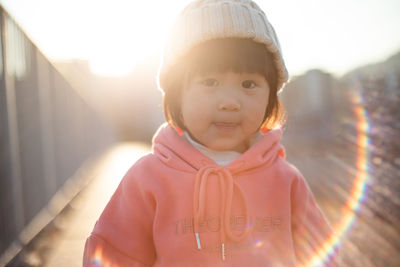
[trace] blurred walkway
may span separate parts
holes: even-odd
[[[70,204],[71,208],[67,214],[62,214],[55,220],[55,224],[62,229],[58,237],[51,240],[50,236],[44,238],[42,242],[51,242],[51,249],[46,253],[44,266],[55,267],[67,267],[82,266],[82,258],[85,241],[109,199],[119,183],[121,179],[128,169],[136,160],[149,151],[149,148],[143,145],[135,144],[121,144],[112,148],[103,155],[98,161],[93,164],[93,169],[88,171],[86,175],[93,176],[92,180],[86,188],[76,196]]]
[[[398,224],[391,221],[389,215],[379,216],[376,210],[378,209],[376,200],[370,197],[369,193],[375,190],[379,190],[379,184],[375,184],[375,181],[379,183],[379,177],[375,177],[370,166],[367,150],[367,145],[360,141],[364,135],[360,134],[357,138],[357,142],[353,143],[341,138],[337,138],[330,143],[319,143],[312,140],[301,142],[298,137],[291,139],[286,139],[285,146],[287,150],[289,162],[293,163],[302,173],[308,182],[318,203],[337,233],[341,238],[340,246],[341,266],[361,266],[365,267],[384,266],[400,266],[400,232],[398,228]],[[397,182],[392,178],[387,186],[394,186]],[[385,206],[380,206],[381,211]],[[392,173],[397,172],[393,168]],[[392,198],[398,197],[394,194]]]
[[[95,168],[87,175],[94,175],[93,179],[89,186],[76,197],[71,203],[73,210],[70,214],[69,218],[65,218],[65,232],[62,233],[61,240],[54,247],[53,251],[49,254],[46,266],[56,266],[60,267],[75,266],[82,266],[82,260],[83,250],[86,238],[93,228],[95,222],[98,218],[112,194],[115,190],[124,174],[134,162],[148,151],[148,148],[142,145],[126,144],[122,144],[112,148],[95,164]]]

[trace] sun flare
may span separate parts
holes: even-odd
[[[143,1],[139,2],[133,1],[125,1],[119,0],[110,11],[110,6],[103,6],[102,9],[91,15],[91,19],[97,23],[91,39],[91,43],[96,45],[91,47],[89,60],[91,71],[96,74],[108,76],[123,75],[133,71],[136,64],[155,54],[160,54],[162,49],[165,36],[176,15],[184,4],[185,1]]]

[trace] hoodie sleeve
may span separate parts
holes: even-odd
[[[324,255],[323,260],[323,266],[339,266],[339,257],[337,247],[333,247],[327,246],[328,252],[324,245],[328,240],[332,240],[334,233],[326,219],[316,202],[311,191],[302,175],[298,172],[298,176],[292,185],[291,195],[292,209],[292,231],[296,256],[298,263],[302,266],[313,266],[316,264],[308,264],[313,260],[318,259],[321,254]],[[320,266],[321,261],[318,261]]]
[[[153,241],[152,230],[155,206],[154,198],[151,193],[143,188],[142,181],[132,176],[133,170],[131,169],[123,179],[99,218],[91,234],[86,241],[83,259],[83,266],[140,266],[149,266],[155,261],[156,255]]]

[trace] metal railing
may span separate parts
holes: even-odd
[[[111,144],[114,140],[111,128],[103,121],[77,93],[35,46],[10,17],[0,5],[1,40],[0,59],[0,260],[13,247],[21,243],[21,234],[38,213],[43,210],[56,193],[83,163],[87,159],[96,152]]]

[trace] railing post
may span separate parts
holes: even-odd
[[[51,86],[50,79],[52,79],[49,63],[45,61],[44,57],[36,50],[36,64],[37,74],[39,103],[41,139],[43,154],[43,162],[44,174],[46,197],[50,197],[57,191],[55,161],[54,142],[54,135],[52,119],[51,104],[51,100],[50,96],[51,92]]]
[[[16,232],[20,232],[23,228],[24,224],[24,211],[23,198],[20,155],[19,137],[15,88],[15,73],[10,67],[15,59],[13,53],[12,54],[13,45],[16,41],[16,37],[15,26],[4,16],[2,11],[2,43],[4,63],[4,73],[6,97],[6,105],[8,125],[10,148],[11,167],[12,201],[14,205],[14,210],[10,209],[14,216],[14,223]]]

